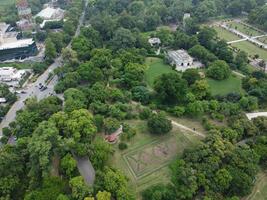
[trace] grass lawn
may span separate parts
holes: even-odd
[[[253,57],[254,55],[258,54],[260,58],[261,58],[266,60],[267,58],[267,51],[247,41],[241,41],[243,42],[234,43],[230,45],[246,52],[251,56]]]
[[[247,200],[266,200],[267,198],[267,176],[266,172],[261,172],[257,177],[257,179],[253,190],[251,194],[246,198],[244,199]]]
[[[241,82],[241,78],[233,75],[231,75],[228,79],[220,81],[209,78],[207,78],[207,81],[210,86],[212,95],[225,95],[232,92],[244,92],[242,91]]]
[[[263,36],[265,37],[257,38],[257,40],[258,40],[266,44],[267,44],[267,36]]]
[[[240,23],[233,21],[229,23],[229,25],[230,27],[239,31],[250,36],[256,36],[264,34],[260,32],[244,25]]]
[[[164,63],[162,59],[159,58],[149,57],[147,58],[146,59],[146,64],[148,67],[148,68],[145,72],[145,79],[147,83],[150,87],[153,87],[153,84],[156,78],[165,73],[175,73],[175,71],[168,65]]]
[[[234,34],[218,26],[214,26],[213,28],[215,29],[217,33],[219,38],[226,40],[227,42],[242,39],[240,38]]]
[[[13,62],[15,63],[0,63],[0,68],[3,67],[13,67],[19,69],[31,69],[33,67],[34,63],[17,63]]]
[[[154,34],[156,34],[157,30],[163,29],[167,30],[171,30],[172,29],[168,26],[161,26],[157,27],[157,29],[153,31],[142,32],[141,34],[147,38],[149,38]]]
[[[168,183],[170,179],[169,165],[177,156],[181,156],[185,148],[191,147],[195,145],[199,142],[201,138],[192,134],[179,129],[174,126],[172,131],[166,135],[162,136],[149,134],[147,129],[146,122],[139,120],[132,120],[126,122],[137,129],[137,133],[135,137],[131,139],[128,143],[128,149],[122,151],[118,149],[117,144],[115,146],[115,152],[111,160],[110,159],[110,164],[121,170],[126,174],[129,179],[129,184],[131,188],[136,194],[136,199],[140,199],[140,194],[143,190],[152,185],[159,183]]]

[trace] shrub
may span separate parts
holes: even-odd
[[[121,143],[120,142],[118,146],[120,150],[124,150],[128,148],[128,145],[126,143],[122,142]]]

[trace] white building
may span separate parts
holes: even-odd
[[[12,67],[3,67],[1,68],[0,69],[0,81],[2,82],[19,81],[26,75],[26,70],[18,70]]]
[[[161,43],[161,40],[158,38],[149,38],[148,42],[149,42],[151,46],[158,45],[162,44]]]
[[[48,7],[45,8],[36,15],[35,18],[38,17],[42,18],[43,20],[42,24],[40,24],[40,28],[43,28],[45,26],[46,22],[57,21],[59,21],[63,19],[64,17],[64,10],[63,10],[59,8],[53,8],[48,6]]]
[[[190,18],[191,18],[191,17],[190,13],[185,13],[183,17],[183,27],[187,26],[186,25],[186,20]]]
[[[22,59],[26,58],[30,56],[34,56],[37,52],[38,51],[34,40],[32,39],[22,39],[18,40],[17,38],[18,32],[14,31],[10,31],[13,29],[9,25],[4,23],[0,23],[0,61],[3,61],[17,59]]]
[[[188,68],[192,66],[193,64],[193,58],[184,50],[175,50],[177,51],[172,50],[170,51],[168,51],[167,56],[169,61],[172,66]]]
[[[44,9],[38,13],[35,17],[39,17],[43,19],[44,20],[60,20],[64,18],[64,10],[63,10],[59,8],[54,9],[56,8],[54,8],[48,7]]]
[[[7,102],[6,98],[2,98],[1,96],[0,100],[0,104],[3,104]]]

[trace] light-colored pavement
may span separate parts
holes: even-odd
[[[190,128],[183,125],[172,120],[171,119],[172,125],[173,125],[185,130],[189,131],[197,135],[202,137],[206,137],[204,134]]]
[[[84,179],[88,186],[89,185],[93,185],[95,178],[95,171],[89,159],[87,158],[89,157],[78,157],[73,154],[74,157],[77,162],[77,166],[80,173]]]
[[[254,113],[246,113],[247,118],[250,120],[254,118],[261,117],[262,116],[267,117],[267,112],[256,112]]]

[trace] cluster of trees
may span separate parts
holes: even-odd
[[[52,61],[56,58],[58,54],[60,54],[63,48],[64,47],[68,45],[71,40],[71,39],[74,35],[76,30],[76,28],[79,22],[79,17],[83,8],[83,4],[84,2],[80,0],[75,0],[68,4],[66,10],[67,8],[64,21],[57,22],[55,23],[51,23],[46,25],[46,31],[39,31],[37,34],[37,39],[41,41],[45,41],[45,59],[47,63],[52,63]],[[61,28],[62,26],[63,31],[59,32],[51,32],[47,29],[49,28]]]
[[[10,105],[11,105],[15,102],[17,98],[16,95],[11,92],[10,93],[9,86],[5,84],[0,84],[0,97],[5,98],[7,102],[6,101],[6,105],[0,105],[0,122],[2,119],[8,111],[10,107]]]
[[[244,117],[243,112],[255,110],[266,102],[266,75],[260,71],[249,74],[243,81],[244,94],[232,93],[222,96],[212,97],[209,86],[196,69],[191,69],[181,73],[176,72],[160,75],[152,88],[147,87],[145,79],[145,57],[154,53],[142,31],[155,30],[158,25],[182,21],[184,13],[189,12],[194,16],[186,22],[185,30],[171,31],[163,29],[155,32],[155,36],[160,38],[164,46],[186,49],[194,57],[202,61],[208,69],[206,75],[214,79],[221,80],[228,78],[232,69],[247,70],[247,54],[240,52],[234,55],[225,42],[218,39],[215,31],[210,28],[199,28],[197,23],[219,14],[231,13],[236,14],[234,8],[239,7],[243,11],[248,11],[261,4],[261,1],[218,1],[212,0],[196,1],[186,0],[154,1],[150,0],[142,1],[108,0],[91,1],[87,16],[91,26],[82,28],[80,35],[72,40],[72,49],[64,48],[74,34],[83,5],[80,0],[75,0],[67,8],[67,19],[63,24],[63,32],[46,34],[46,59],[50,63],[58,54],[62,54],[63,66],[55,70],[59,80],[54,90],[64,96],[64,102],[55,96],[51,96],[38,102],[35,98],[25,101],[26,107],[17,113],[16,120],[3,130],[2,142],[6,143],[11,135],[18,137],[15,145],[4,145],[0,152],[0,196],[6,199],[31,199],[82,200],[105,199],[130,200],[135,199],[127,185],[127,178],[118,170],[110,166],[107,162],[113,153],[113,148],[103,140],[103,134],[111,134],[123,125],[122,141],[118,147],[122,150],[127,148],[127,141],[136,135],[136,130],[123,121],[131,119],[139,119],[146,120],[148,129],[151,134],[166,134],[172,130],[172,123],[162,110],[176,116],[203,117],[202,122],[208,133],[206,139],[192,149],[185,151],[183,157],[175,161],[171,167],[171,185],[156,185],[144,191],[143,199],[155,200],[190,199],[194,198],[235,200],[251,191],[258,168],[267,161],[266,135],[266,118],[260,118],[250,121]],[[88,157],[96,171],[96,179],[93,186],[88,186],[78,171],[76,156]],[[223,122],[225,126],[214,125],[213,120]],[[241,140],[250,138],[248,144]],[[42,70],[39,65],[35,70]]]
[[[266,21],[267,19],[267,5],[263,5],[261,6],[256,8],[250,12],[249,17],[248,15],[248,19],[250,23],[258,25],[259,27],[265,30],[267,30],[267,25]]]
[[[153,200],[159,199],[163,200],[200,198],[203,199],[222,199],[237,200],[241,197],[249,194],[252,190],[259,167],[266,169],[266,154],[267,150],[266,143],[267,117],[259,117],[250,121],[243,115],[232,115],[228,120],[228,126],[220,126],[214,127],[209,131],[208,135],[200,145],[194,148],[185,151],[182,158],[176,160],[170,167],[172,176],[171,180],[172,184],[166,185],[159,184],[145,190],[142,195],[144,200],[149,199]]]

